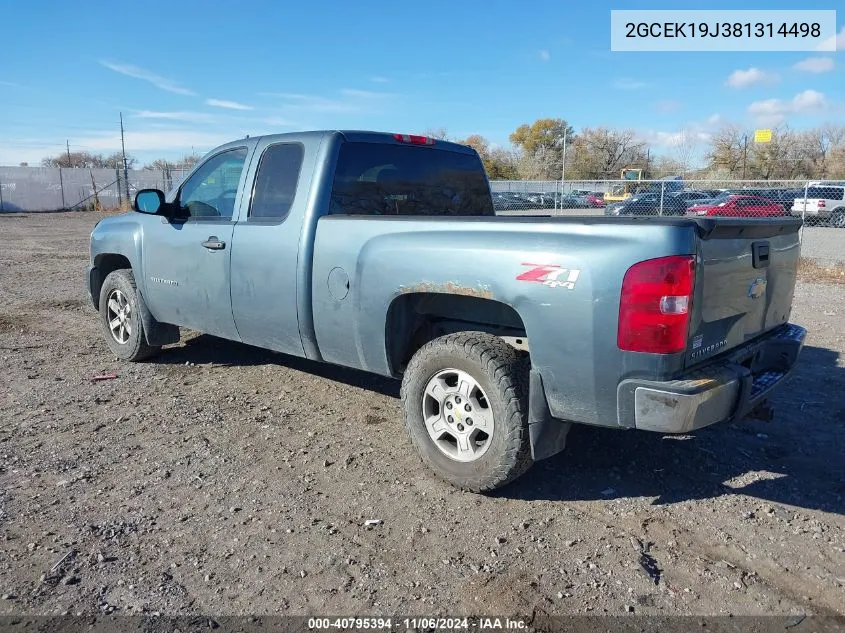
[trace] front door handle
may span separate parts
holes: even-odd
[[[217,236],[210,236],[206,241],[202,242],[202,246],[210,250],[219,250],[225,248],[225,243],[217,238]]]

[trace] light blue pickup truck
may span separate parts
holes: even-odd
[[[88,285],[109,349],[122,360],[139,361],[178,341],[182,327],[283,353],[400,378],[406,430],[425,463],[452,484],[471,491],[490,491],[515,479],[537,461],[561,451],[572,423],[677,434],[745,416],[771,419],[766,395],[790,373],[804,344],[805,330],[788,323],[799,257],[798,220],[788,217],[772,219],[633,217],[496,217],[483,164],[472,148],[422,136],[366,132],[320,131],[239,139],[211,151],[173,192],[139,191],[132,212],[100,221],[91,234]]]

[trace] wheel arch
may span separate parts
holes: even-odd
[[[388,307],[385,324],[385,337],[386,355],[391,373],[395,376],[401,375],[413,354],[429,341],[444,335],[462,331],[480,331],[517,341],[527,350],[527,335],[524,320],[512,306],[494,299],[467,295],[433,292],[404,293],[394,299]]]
[[[132,265],[129,259],[124,255],[116,253],[103,253],[97,255],[94,259],[94,266],[91,271],[90,288],[91,298],[95,308],[99,310],[99,299],[103,283],[108,275],[114,271],[120,269],[127,269],[132,270]]]

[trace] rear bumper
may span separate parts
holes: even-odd
[[[769,393],[791,374],[805,340],[806,330],[796,325],[787,324],[761,339],[739,349],[723,360],[671,381],[655,381],[629,379],[619,383],[617,397],[620,426],[666,433],[684,433],[720,422],[741,419],[765,402]]]

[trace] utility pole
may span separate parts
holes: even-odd
[[[746,133],[743,137],[743,158],[742,179],[744,180],[746,177],[747,150],[748,142],[748,136]]]
[[[567,132],[568,124],[565,124],[564,129],[563,141],[562,158],[562,166],[561,191],[563,194],[563,182],[565,179],[565,170],[566,152],[567,136]]]
[[[121,111],[120,116],[121,141],[124,178],[125,183],[126,199],[128,201],[130,200],[130,196],[128,178],[128,172],[127,161],[125,152],[124,131],[122,116],[122,112]]]
[[[69,140],[66,140],[66,148],[68,164],[68,167],[71,167],[71,159],[69,147]]]

